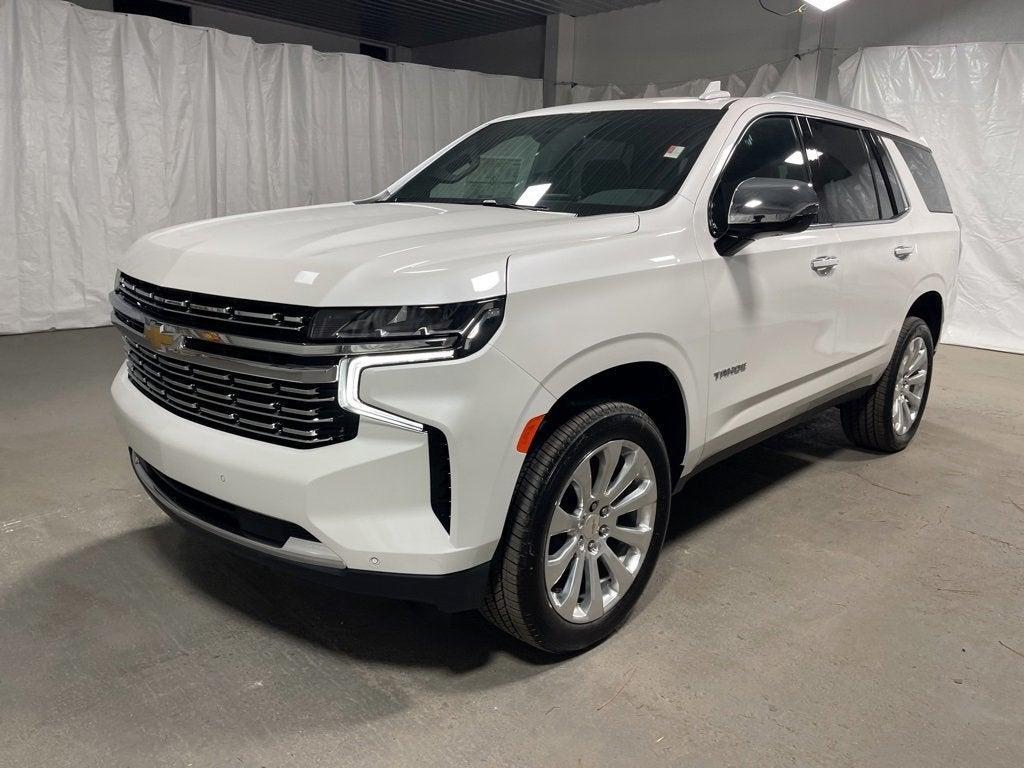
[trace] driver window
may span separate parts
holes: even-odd
[[[806,181],[810,180],[806,161],[793,119],[785,116],[772,116],[759,119],[750,126],[737,144],[719,180],[710,202],[710,227],[713,236],[718,237],[725,232],[729,205],[737,186],[746,179],[757,177]]]

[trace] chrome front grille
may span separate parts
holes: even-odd
[[[115,290],[127,303],[150,317],[162,321],[251,337],[299,343],[303,342],[311,311],[309,307],[230,298],[162,287],[121,274]]]
[[[309,448],[349,439],[355,435],[359,418],[338,405],[337,381],[310,383],[272,378],[270,366],[266,376],[241,373],[195,362],[177,355],[164,354],[125,334],[128,374],[134,385],[152,400],[183,417],[219,429],[270,442],[301,448]]]

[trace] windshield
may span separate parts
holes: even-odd
[[[723,113],[718,109],[603,111],[511,119],[485,126],[440,156],[386,200],[390,202],[428,202],[510,206],[575,213],[580,215],[641,210],[659,206],[677,191]]]

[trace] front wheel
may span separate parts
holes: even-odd
[[[919,318],[910,316],[904,320],[892,358],[881,378],[864,397],[840,407],[843,430],[854,445],[872,450],[889,453],[901,451],[910,443],[922,420],[930,388],[934,351],[934,343],[928,325]]]
[[[510,524],[495,561],[491,587],[484,604],[484,615],[501,630],[550,653],[568,653],[594,646],[619,628],[640,596],[654,568],[664,538],[670,503],[670,474],[666,448],[659,430],[645,413],[626,403],[605,403],[587,408],[558,424],[526,458],[510,508]]]

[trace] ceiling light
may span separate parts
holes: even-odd
[[[846,0],[805,0],[807,4],[816,8],[821,11],[828,11]]]

